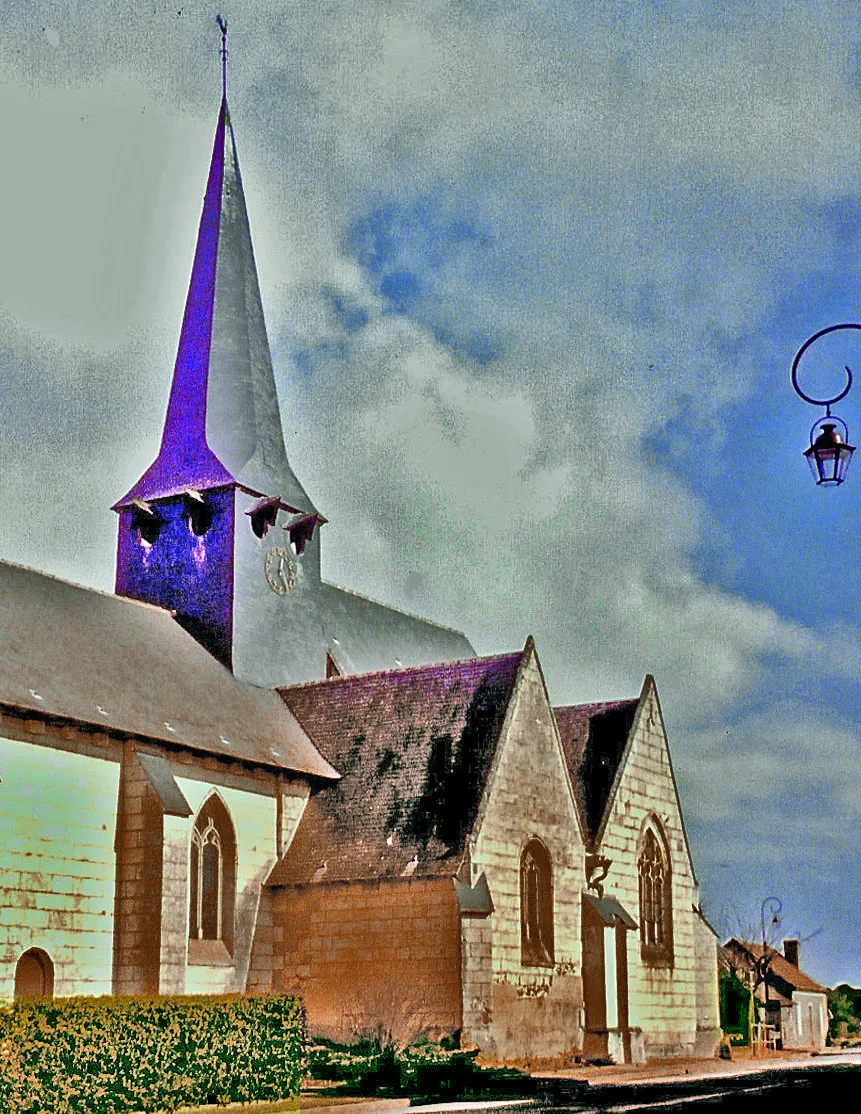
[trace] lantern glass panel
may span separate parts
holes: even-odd
[[[825,445],[814,445],[805,452],[815,482],[820,486],[837,486],[843,482],[855,448],[844,443]]]

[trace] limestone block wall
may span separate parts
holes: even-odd
[[[15,968],[21,953],[33,946],[47,951],[54,965],[55,995],[110,994],[112,986],[112,957],[114,922],[114,830],[120,766],[119,748],[99,747],[72,729],[65,730],[64,740],[42,721],[26,721],[22,732],[33,731],[33,742],[0,736],[0,984],[0,999],[13,997]],[[54,749],[52,739],[68,749]]]
[[[493,965],[493,926],[491,918],[463,917],[461,921],[461,966],[463,1025],[462,1042],[464,1047],[479,1046],[487,1055],[498,1056],[493,1023],[494,970]]]
[[[159,800],[140,763],[133,742],[123,743],[123,758],[116,801],[116,837],[114,843],[116,867],[113,980],[113,992],[117,994],[155,994],[162,989],[159,970],[160,922],[162,903],[162,854],[164,818]]]
[[[585,885],[584,848],[544,683],[534,654],[527,654],[524,661],[471,845],[472,878],[485,871],[495,909],[484,928],[464,922],[464,985],[470,994],[464,1003],[464,1040],[506,1060],[539,1055],[552,1056],[582,1046],[583,1027],[580,939],[580,894]],[[550,967],[524,965],[521,956],[520,857],[525,843],[535,836],[543,842],[551,856],[554,896],[554,965]],[[487,997],[488,980],[482,974],[489,962],[492,970],[491,997]],[[489,929],[491,940],[481,939]]]
[[[309,1031],[342,1040],[387,1029],[401,1040],[428,1029],[442,1035],[461,1029],[460,916],[451,877],[423,879],[401,878],[345,883],[325,883],[279,889],[273,893],[274,990],[301,994],[306,1006]]]
[[[600,844],[600,852],[614,862],[604,883],[606,895],[618,898],[639,923],[640,918],[637,864],[638,843],[645,821],[652,813],[658,817],[669,843],[672,869],[674,960],[672,968],[647,966],[641,959],[639,933],[628,932],[630,1026],[642,1028],[647,1056],[693,1054],[696,1044],[698,979],[693,907],[699,900],[673,780],[665,733],[656,695],[651,689],[635,723],[633,739]]]
[[[263,886],[260,892],[245,990],[252,993],[270,992],[274,987],[274,973],[276,960],[279,973],[283,965],[283,954],[276,948],[275,917],[276,893]],[[282,786],[278,796],[277,835],[278,839],[277,858],[281,858],[289,847],[302,816],[308,797],[308,786],[293,785]]]
[[[711,929],[702,917],[698,915],[693,920],[696,963],[695,971],[696,987],[697,1027],[697,1055],[710,1056],[714,1054],[721,1037],[719,1010],[718,967],[717,959],[718,941]]]

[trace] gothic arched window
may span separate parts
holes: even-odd
[[[15,974],[14,993],[15,999],[53,996],[54,974],[53,962],[48,954],[40,948],[30,948],[21,955],[16,966]]]
[[[232,953],[236,878],[236,843],[230,816],[219,796],[213,794],[201,810],[195,822],[192,834],[190,861],[190,895],[189,934],[190,940],[220,940]]]
[[[671,967],[673,962],[672,887],[670,859],[663,833],[655,821],[651,820],[645,830],[641,841],[638,862],[641,955],[646,965]]]
[[[521,925],[521,956],[523,964],[552,966],[554,959],[553,890],[551,862],[548,851],[540,840],[532,839],[526,844],[521,855],[520,871]]]

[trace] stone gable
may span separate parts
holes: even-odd
[[[580,945],[580,893],[584,885],[583,842],[559,740],[538,661],[530,642],[527,648],[500,738],[470,848],[472,879],[485,872],[495,909],[487,921],[463,921],[464,997],[464,1026],[468,1039],[492,1040],[498,1055],[508,1058],[558,1054],[582,1044]],[[520,857],[527,840],[538,837],[551,856],[554,898],[554,953],[552,966],[524,965],[521,954]]]
[[[604,884],[605,892],[618,899],[639,923],[641,917],[637,863],[643,829],[649,817],[657,817],[668,842],[672,870],[673,966],[651,966],[642,960],[639,932],[627,933],[629,984],[630,1024],[642,1028],[647,1054],[691,1053],[696,1045],[696,975],[697,963],[693,908],[698,905],[698,892],[676,789],[662,715],[653,681],[648,677],[598,838],[596,850],[613,862]]]

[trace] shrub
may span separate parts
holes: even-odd
[[[298,1094],[304,1019],[298,999],[280,996],[226,997],[33,999],[0,1011],[0,1109],[21,1114],[122,1114],[133,1111],[172,1111],[185,1106],[285,1098]]]
[[[336,1094],[389,1097],[409,1096],[414,1100],[433,1101],[532,1096],[537,1092],[534,1080],[513,1069],[482,1069],[475,1062],[476,1052],[450,1052],[437,1045],[425,1043],[397,1051],[393,1045],[365,1041],[349,1046],[341,1046],[329,1041],[319,1041],[309,1050],[305,1069],[312,1078],[339,1081],[347,1085],[336,1088]]]

